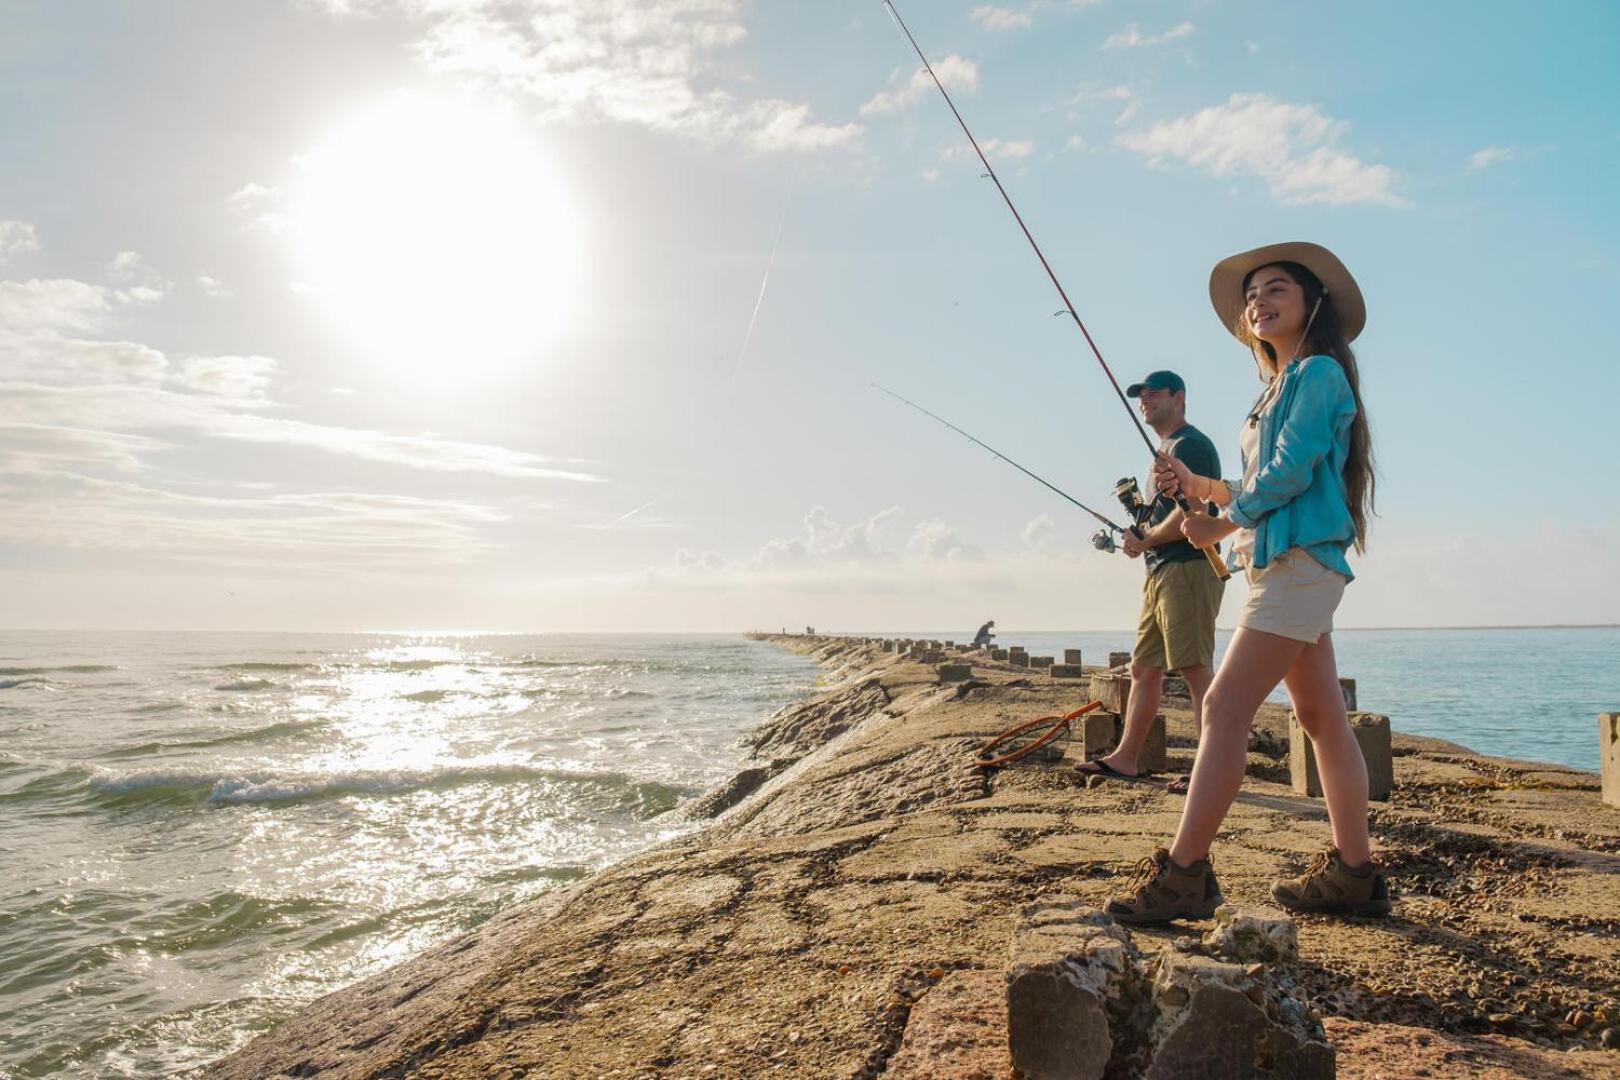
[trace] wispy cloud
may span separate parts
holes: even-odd
[[[42,430],[72,431],[82,444],[85,433],[102,432],[111,437],[117,461],[142,443],[126,441],[127,436],[183,433],[233,441],[307,449],[430,472],[475,472],[517,479],[597,480],[590,474],[560,467],[550,458],[506,448],[421,435],[403,435],[311,423],[271,413],[282,407],[266,396],[277,368],[275,360],[260,356],[187,357],[175,362],[159,350],[140,343],[109,339],[105,334],[123,314],[161,300],[168,286],[137,254],[125,251],[112,261],[108,274],[122,284],[101,285],[69,279],[0,281],[0,425],[31,425],[31,439],[39,440]]]
[[[969,11],[969,18],[982,28],[991,31],[999,31],[1029,28],[1043,10],[1060,6],[1067,9],[1076,10],[1096,6],[1105,0],[1069,0],[1059,5],[1050,0],[1026,0],[1025,3],[1013,5],[982,4]]]
[[[425,565],[469,563],[493,549],[485,530],[507,519],[502,510],[460,501],[373,493],[336,492],[203,495],[124,480],[61,473],[45,478],[0,472],[0,492],[10,511],[0,517],[0,541],[66,552],[118,553],[240,569],[256,569],[269,565],[313,574],[397,570]]]
[[[1192,36],[1196,28],[1192,22],[1183,22],[1159,34],[1144,35],[1136,24],[1130,24],[1124,29],[1106,38],[1101,47],[1106,50],[1147,47],[1155,46]]]
[[[1033,24],[1037,4],[1029,4],[1019,7],[1010,7],[990,5],[982,5],[973,9],[970,13],[970,18],[984,29],[995,31],[1026,28]]]
[[[998,160],[1022,161],[1032,156],[1036,148],[1035,142],[1029,139],[1005,140],[998,138],[980,139],[980,147],[992,162]],[[970,146],[954,144],[940,153],[943,159],[951,160],[965,158],[977,159]]]
[[[1156,168],[1178,160],[1216,177],[1245,176],[1260,180],[1279,203],[1344,205],[1364,202],[1400,208],[1410,204],[1394,190],[1401,175],[1386,165],[1366,163],[1338,146],[1349,125],[1324,115],[1315,105],[1280,102],[1264,94],[1234,94],[1226,103],[1156,125],[1146,131],[1123,135],[1116,142],[1143,155]]]
[[[1513,160],[1520,156],[1516,148],[1509,146],[1490,145],[1475,152],[1468,158],[1468,167],[1472,170],[1478,171]]]
[[[35,227],[29,223],[17,219],[0,220],[0,264],[16,256],[40,251],[40,245]]]
[[[918,68],[900,85],[881,91],[860,107],[861,115],[869,115],[893,112],[914,106],[935,90],[933,82],[924,68]],[[974,61],[952,53],[932,62],[934,72],[947,90],[959,90],[970,93],[977,90],[979,83],[979,71]]]
[[[702,139],[739,141],[762,151],[813,151],[851,144],[863,130],[857,123],[827,124],[814,120],[810,104],[773,98],[749,101],[721,85],[729,75],[720,56],[747,38],[744,0],[638,0],[634,4],[605,0],[314,0],[332,14],[339,17],[396,12],[421,27],[414,51],[430,70],[527,97],[546,122],[631,124]]]

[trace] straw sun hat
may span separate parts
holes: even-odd
[[[1286,242],[1261,247],[1220,260],[1211,272],[1209,288],[1212,304],[1223,325],[1236,336],[1245,305],[1243,279],[1256,269],[1281,262],[1293,262],[1305,266],[1323,283],[1338,313],[1347,340],[1354,340],[1363,330],[1366,320],[1365,302],[1356,281],[1341,261],[1328,249],[1309,242]]]

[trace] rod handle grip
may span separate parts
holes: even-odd
[[[1210,565],[1222,582],[1229,580],[1231,572],[1219,553],[1219,544],[1200,549],[1205,555]],[[1174,497],[1184,514],[1192,513],[1192,506],[1184,493],[1178,491]]]

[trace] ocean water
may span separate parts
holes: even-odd
[[[670,811],[738,767],[737,735],[812,688],[819,673],[808,660],[738,637],[115,634],[0,632],[0,1078],[182,1076],[248,1040],[310,1001],[478,924],[500,909],[561,886],[689,827]]]
[[[0,1077],[174,1077],[190,1073],[319,997],[476,925],[501,909],[575,880],[689,827],[671,809],[737,769],[737,735],[812,688],[819,673],[808,660],[738,637],[115,634],[0,633]],[[1595,768],[1597,712],[1620,710],[1620,628],[1511,630],[1341,631],[1335,635],[1342,673],[1357,678],[1361,707],[1390,713],[1395,729],[1454,740],[1484,752]],[[1091,664],[1130,646],[1131,632],[1018,633],[998,637],[1044,655],[1080,647]],[[969,630],[908,635],[965,639]]]
[[[1393,730],[1454,741],[1481,753],[1597,769],[1597,715],[1620,710],[1620,627],[1550,628],[1383,630],[1336,630],[1333,636],[1340,675],[1357,679],[1358,708],[1390,715]],[[998,629],[997,645],[1022,644],[1034,655],[1062,656],[1064,648],[1081,648],[1085,664],[1106,663],[1110,651],[1129,651],[1134,641],[1133,631],[1052,633]],[[975,628],[946,632],[908,633],[902,636],[971,641]],[[1231,639],[1231,631],[1217,631],[1217,662]],[[1272,700],[1286,702],[1286,694],[1279,688]]]

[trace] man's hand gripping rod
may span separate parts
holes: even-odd
[[[1082,334],[1151,454],[1157,459],[1161,453],[1153,444],[1096,344],[1076,312],[1064,289],[1022,218],[993,168],[891,0],[881,0],[906,38],[943,97],[997,189],[1063,301],[1065,313],[1069,315]],[[1218,552],[1218,544],[1202,549],[1211,566],[1222,581],[1229,579],[1230,573]],[[1196,512],[1184,493],[1178,491],[1173,497],[1185,515]]]

